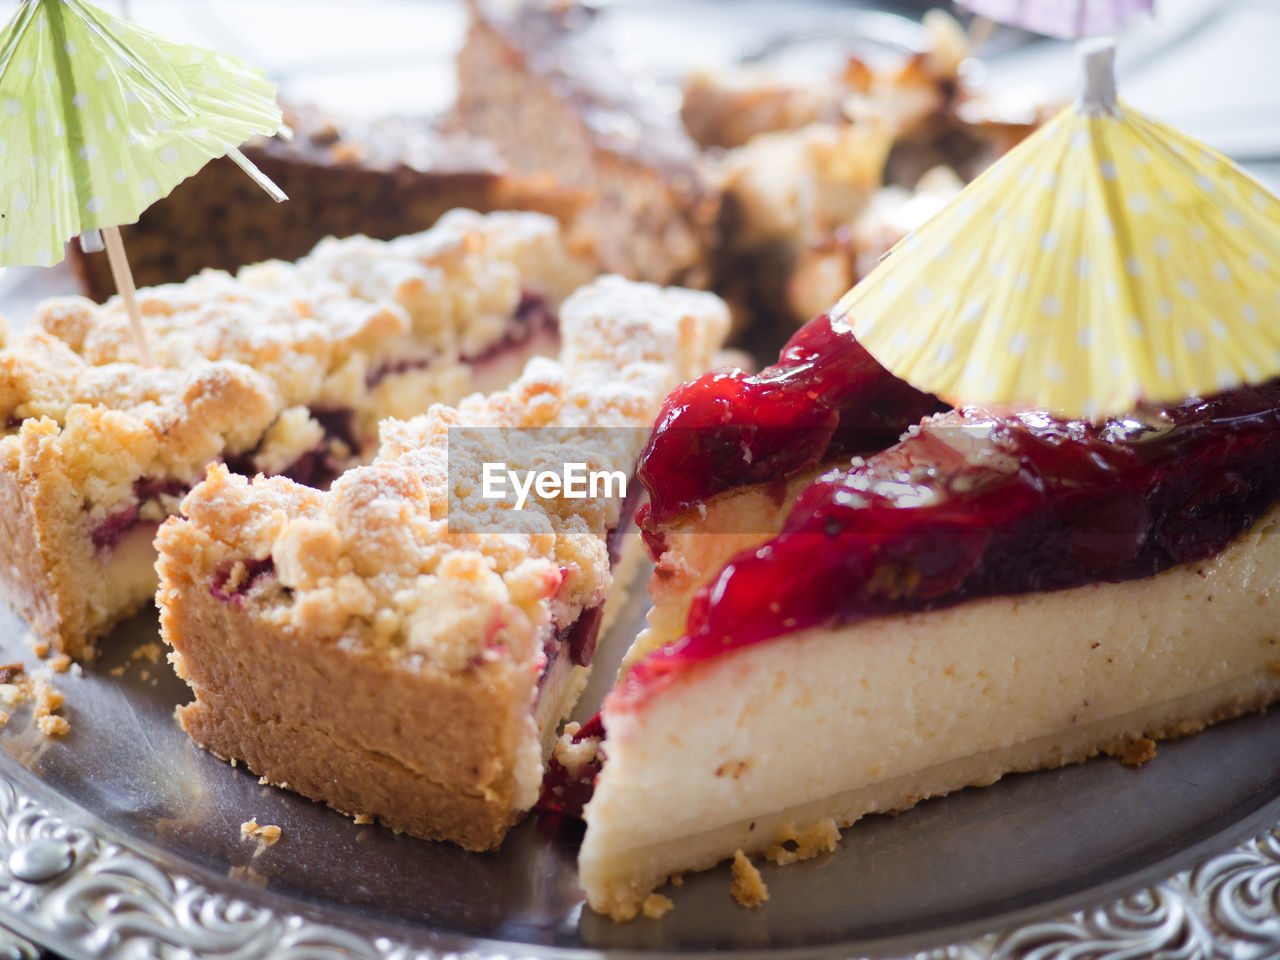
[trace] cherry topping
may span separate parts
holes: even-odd
[[[896,441],[902,431],[925,416],[945,408],[935,397],[921,392],[888,373],[856,340],[848,327],[823,314],[801,328],[784,347],[779,362],[752,376],[738,369],[714,371],[677,388],[663,404],[651,438],[642,452],[637,473],[650,495],[650,509],[641,517],[642,525],[667,523],[685,510],[724,491],[748,484],[784,480],[835,455],[874,452]]]
[[[733,558],[694,598],[684,638],[647,658],[632,672],[628,686],[632,695],[672,672],[730,649],[806,628],[852,623],[873,616],[950,606],[973,598],[1068,588],[1091,582],[1134,579],[1214,556],[1280,498],[1280,383],[1279,379],[1161,410],[1150,409],[1099,425],[1061,420],[1037,411],[1001,416],[971,407],[930,418],[895,446],[865,461],[825,474],[798,496],[779,537]]]

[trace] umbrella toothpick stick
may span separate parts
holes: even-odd
[[[216,158],[227,155],[277,202],[287,197],[235,147],[254,136],[273,136],[283,123],[274,88],[260,69],[221,52],[173,42],[105,11],[87,0],[24,0],[0,32],[0,212],[0,269],[15,262],[50,267],[63,259],[66,239],[79,235],[84,253],[107,250],[112,276],[127,314],[139,362],[154,366],[156,357],[143,323],[135,287],[118,224],[134,223],[151,204]],[[33,83],[37,63],[44,83]]]
[[[1078,109],[1089,117],[1115,113],[1117,102],[1115,71],[1115,42],[1109,39],[1081,41],[1079,48],[1083,63],[1083,83],[1078,101]]]
[[[233,148],[227,151],[227,156],[277,203],[283,202],[288,199],[287,195],[255,165],[243,155],[239,148]]]
[[[130,330],[138,350],[141,363],[145,366],[154,366],[154,361],[136,297],[136,289],[125,251],[119,228],[115,226],[101,228],[114,281],[129,318]]]

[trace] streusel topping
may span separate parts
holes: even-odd
[[[47,337],[36,337],[0,353],[0,421],[8,433],[0,439],[0,464],[19,478],[54,464],[78,488],[92,509],[105,509],[133,497],[133,484],[138,477],[194,483],[212,459],[250,449],[279,412],[278,402],[270,383],[243,364],[199,362],[184,370],[146,369],[123,363],[90,366],[62,343]],[[52,461],[48,455],[55,448],[59,455]]]
[[[274,261],[244,267],[236,276],[210,269],[188,281],[139,291],[139,301],[159,364],[184,369],[196,360],[236,360],[253,367],[275,383],[285,406],[304,404],[334,409],[359,407],[387,363],[451,361],[477,354],[501,341],[523,296],[533,293],[554,306],[586,277],[586,268],[564,250],[555,220],[537,213],[482,215],[459,209],[445,215],[433,229],[388,242],[361,237],[325,241],[297,263]],[[92,364],[138,360],[122,304],[116,298],[101,306],[79,297],[65,297],[43,303],[27,329],[57,337]]]
[[[449,443],[450,426],[585,428],[556,449],[529,447],[514,433],[507,462],[524,465],[576,458],[629,471],[663,395],[679,380],[705,368],[728,329],[728,311],[713,295],[667,290],[608,277],[570,296],[561,309],[562,360],[534,359],[511,387],[487,396],[473,395],[455,407],[439,405],[413,420],[385,422],[377,461],[348,471],[324,494],[281,478],[245,480],[216,465],[183,504],[190,526],[215,564],[271,561],[273,576],[247,584],[248,595],[262,617],[305,634],[332,636],[338,624],[345,644],[396,650],[405,661],[456,672],[509,651],[520,660],[531,659],[549,632],[602,601],[610,584],[610,562],[602,530],[619,522],[617,501],[530,501],[519,515],[498,501],[481,503],[478,490],[451,491],[467,504],[468,525],[459,530],[448,515],[450,478],[478,477],[480,449]],[[185,537],[184,524],[171,520],[160,541]]]

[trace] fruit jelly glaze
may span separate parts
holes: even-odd
[[[972,599],[1147,577],[1175,565],[1207,559],[1219,552],[1280,498],[1280,379],[1161,409],[1150,408],[1099,424],[1064,420],[1036,411],[999,415],[971,407],[932,417],[884,452],[823,475],[800,494],[777,538],[734,557],[694,598],[684,638],[643,661],[630,676],[632,690],[647,687],[665,675],[724,651],[806,628],[847,624],[873,616],[946,607]]]
[[[752,376],[740,370],[715,370],[677,388],[662,405],[653,434],[641,455],[638,474],[650,495],[650,504],[641,517],[643,527],[668,522],[685,510],[726,490],[745,485],[783,480],[837,455],[875,452],[895,442],[906,428],[944,407],[935,397],[921,392],[888,373],[854,338],[848,327],[823,314],[801,328],[785,346],[777,363]]]

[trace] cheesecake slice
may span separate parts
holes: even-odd
[[[784,862],[831,847],[837,831],[869,813],[902,810],[924,798],[995,781],[1006,773],[1074,763],[1103,752],[1137,760],[1149,754],[1150,742],[1265,706],[1280,696],[1280,638],[1272,605],[1280,600],[1280,386],[1275,382],[1094,425],[1064,421],[1034,411],[1010,416],[972,408],[932,414],[879,453],[830,455],[841,417],[781,434],[761,456],[777,479],[764,484],[729,438],[787,414],[790,390],[849,416],[857,404],[886,416],[912,398],[887,375],[866,377],[851,393],[845,376],[823,384],[822,370],[859,350],[830,340],[844,325],[814,321],[827,346],[807,368],[795,354],[756,377],[703,378],[673,394],[640,466],[653,502],[642,524],[655,561],[651,622],[597,720],[560,749],[561,793],[586,794],[582,779],[594,780],[579,866],[590,906],[619,920],[634,916],[648,894],[672,874],[709,867],[741,850]],[[698,459],[730,463],[725,483],[686,482]],[[710,417],[688,436],[678,430]]]
[[[47,301],[0,348],[0,492],[7,538],[0,567],[0,591],[40,637],[75,658],[92,655],[94,640],[140,609],[154,592],[152,536],[213,461],[246,476],[276,473],[321,488],[348,466],[374,454],[380,419],[422,413],[434,402],[453,402],[477,388],[509,382],[529,356],[556,352],[558,304],[591,273],[565,250],[556,221],[543,215],[454,211],[428,232],[383,242],[361,237],[327,241],[297,263],[267,262],[230,274],[210,270],[184,283],[141,290],[137,295],[158,367],[141,367],[122,304],[67,297]]]
[[[175,667],[195,696],[177,715],[195,743],[268,779],[362,820],[374,818],[397,830],[478,850],[493,848],[538,796],[544,756],[586,681],[598,632],[620,595],[612,571],[627,502],[618,495],[494,501],[484,495],[484,462],[522,469],[579,461],[611,473],[630,473],[658,406],[673,385],[707,367],[728,330],[727,308],[713,295],[604,278],[576,292],[562,305],[560,359],[535,358],[511,386],[403,421],[386,420],[375,460],[342,474],[326,493],[278,477],[247,480],[215,465],[158,534],[161,629]]]

